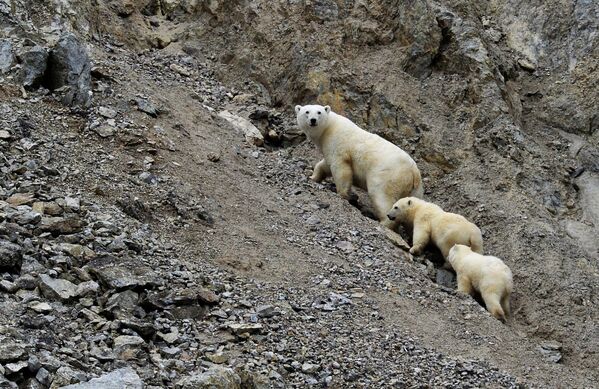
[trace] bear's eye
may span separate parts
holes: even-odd
[[[317,112],[319,116],[321,113],[320,111]]]
[[[398,209],[398,206],[395,206],[394,209]]]
[[[304,112],[307,114],[305,115],[309,115],[309,111]]]

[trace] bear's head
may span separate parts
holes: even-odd
[[[387,217],[391,220],[397,220],[401,222],[407,220],[408,216],[412,213],[411,211],[420,199],[413,197],[406,197],[397,201],[393,206],[387,213]]]
[[[295,108],[299,128],[308,135],[319,135],[320,131],[326,128],[329,116],[331,110],[329,106],[313,105],[306,105],[304,106],[296,105]]]
[[[464,255],[472,251],[470,247],[465,245],[459,244],[455,244],[450,250],[448,254],[447,260],[452,266],[455,270],[455,265],[457,265],[455,262]]]

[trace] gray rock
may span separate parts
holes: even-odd
[[[140,180],[148,184],[155,185],[158,183],[158,180],[157,176],[149,172],[143,172],[139,174],[139,176]]]
[[[28,89],[35,89],[42,84],[46,70],[48,58],[48,53],[43,47],[36,46],[24,52],[19,55],[21,63],[20,79],[22,84]]]
[[[5,240],[0,239],[0,271],[6,270],[7,271],[15,270],[21,267],[22,260],[22,250],[20,246]]]
[[[28,378],[21,384],[21,388],[26,389],[45,389],[44,385],[41,384],[37,379],[33,378]]]
[[[51,312],[53,309],[48,303],[42,302],[37,302],[30,305],[29,304],[29,308],[38,313],[43,313],[43,314]]]
[[[110,256],[103,256],[91,261],[88,265],[91,273],[99,279],[100,283],[110,288],[120,290],[130,288],[144,288],[157,286],[162,284],[161,278],[149,267],[141,263],[134,260],[123,260]]]
[[[29,274],[26,274],[16,279],[15,282],[16,286],[20,289],[33,290],[37,286],[36,279],[35,277]]]
[[[114,127],[107,125],[104,125],[94,128],[94,130],[99,136],[103,138],[107,138],[113,136],[116,130]]]
[[[27,359],[29,373],[30,372],[35,374],[41,367],[41,363],[38,357],[34,355],[32,355]]]
[[[320,369],[319,365],[308,363],[304,363],[301,367],[302,371],[305,373],[311,374],[316,372]]]
[[[42,232],[48,232],[52,233],[56,235],[66,234],[70,234],[78,232],[82,229],[84,225],[83,221],[79,218],[75,216],[70,216],[66,217],[42,217],[41,223],[39,227]]]
[[[338,6],[336,2],[332,0],[315,0],[309,8],[311,9],[314,16],[316,18],[323,21],[330,21],[337,20],[339,16],[339,10]]]
[[[269,318],[278,315],[280,315],[280,311],[279,313],[274,306],[270,305],[263,305],[261,306],[260,306],[256,309],[256,313],[259,317],[264,318]]]
[[[48,370],[42,367],[37,371],[35,378],[43,385],[47,387],[50,383],[50,374]]]
[[[157,332],[157,336],[161,338],[166,342],[170,344],[176,343],[179,338],[179,334],[177,329],[171,327],[171,332],[167,333]]]
[[[455,289],[456,285],[456,280],[455,276],[451,271],[444,269],[437,269],[436,276],[436,283],[440,285],[444,286],[448,288]]]
[[[13,343],[9,343],[5,344],[0,344],[0,363],[7,363],[17,361],[24,358],[27,354],[25,349],[21,346]]]
[[[12,66],[14,62],[14,58],[13,49],[12,43],[8,40],[0,40],[0,74],[3,74],[9,71]]]
[[[19,289],[16,284],[10,281],[6,280],[1,280],[0,283],[0,291],[3,291],[9,293],[13,293],[17,291]]]
[[[80,200],[81,199],[67,196],[64,199],[64,208],[67,210],[75,212],[79,212],[80,208]]]
[[[48,61],[48,67],[46,79],[47,86],[52,90],[67,86],[69,87],[67,92],[63,98],[63,103],[67,105],[80,105],[86,107],[91,103],[91,63],[85,47],[73,33],[67,33],[61,36],[55,47],[51,50]]]
[[[262,329],[264,327],[260,324],[246,323],[235,323],[229,325],[229,328],[233,334],[242,335],[240,334],[246,333],[251,334],[255,333],[259,333]]]
[[[118,337],[114,341],[113,348],[115,355],[117,355],[119,359],[126,360],[136,359],[142,351],[142,346],[146,343],[142,338],[138,336],[133,336],[123,335]]]
[[[9,363],[4,366],[8,375],[16,374],[23,370],[27,368],[28,364],[26,361],[19,361],[17,362]]]
[[[351,242],[343,240],[344,241],[338,241],[335,245],[335,247],[347,252],[353,251],[355,249]]]
[[[42,274],[39,278],[39,286],[42,293],[46,298],[53,300],[59,300],[64,302],[68,301],[77,296],[77,286],[69,281],[68,280],[51,278],[48,274]]]
[[[90,355],[103,362],[112,361],[116,359],[116,356],[111,350],[103,348],[93,347],[90,350]]]
[[[141,111],[153,117],[157,117],[158,115],[158,111],[156,107],[148,100],[143,98],[135,98],[134,100],[137,105],[139,111]]]
[[[18,385],[14,382],[10,381],[7,379],[2,375],[0,375],[0,388],[5,389],[18,389]]]
[[[198,301],[202,304],[212,305],[216,304],[220,301],[220,297],[213,292],[209,290],[205,289],[202,289],[197,292],[197,297]]]
[[[115,349],[132,346],[139,346],[144,344],[145,342],[142,338],[138,336],[134,336],[122,335],[123,336],[118,336],[114,341],[114,347]]]
[[[110,297],[105,305],[105,309],[113,313],[114,316],[119,319],[125,319],[130,318],[133,313],[138,306],[139,301],[139,297],[138,293],[130,290],[126,290],[120,293],[116,293]]]
[[[77,296],[81,297],[90,295],[94,295],[98,292],[99,288],[99,284],[94,281],[88,281],[77,284],[76,291]]]
[[[41,220],[42,216],[40,213],[33,211],[31,207],[26,205],[20,205],[13,209],[9,209],[7,213],[7,218],[15,222],[20,225],[37,224]]]
[[[559,363],[562,358],[561,349],[562,347],[560,343],[556,342],[552,342],[548,341],[549,342],[544,342],[539,346],[539,350],[548,362]]]
[[[99,107],[98,112],[101,116],[108,118],[114,118],[118,115],[117,114],[116,110],[106,107]]]
[[[178,388],[185,389],[237,389],[241,388],[241,378],[235,372],[235,371],[229,368],[218,366],[214,366],[205,372],[192,375],[193,376],[185,377],[176,383]]]
[[[52,384],[51,388],[60,388],[78,381],[81,381],[83,377],[82,378],[81,374],[69,367],[65,366],[60,366],[56,371],[54,376],[52,380]]]

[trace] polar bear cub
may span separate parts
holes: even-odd
[[[295,106],[299,128],[314,142],[324,156],[315,166],[311,179],[318,182],[332,175],[338,194],[345,199],[350,200],[352,196],[351,187],[355,185],[367,191],[380,221],[393,229],[396,225],[387,219],[386,212],[398,199],[408,196],[422,197],[423,191],[421,176],[414,160],[404,151],[392,143],[375,134],[370,133],[360,128],[350,120],[331,111],[330,106],[313,105]]]
[[[480,229],[461,215],[447,212],[435,204],[413,197],[407,197],[399,200],[388,210],[387,217],[391,220],[395,220],[413,229],[413,241],[410,253],[419,254],[431,240],[440,250],[446,260],[445,267],[450,267],[447,261],[449,250],[456,244],[463,244],[471,247],[476,252],[483,254],[482,235]]]
[[[458,287],[458,291],[472,295],[473,291],[479,292],[485,303],[487,310],[496,318],[505,322],[506,318],[510,315],[510,298],[513,288],[512,273],[508,266],[499,258],[492,256],[486,256],[473,252],[470,247],[456,243],[450,250],[448,259],[456,272]]]

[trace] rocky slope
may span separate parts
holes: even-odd
[[[598,378],[599,202],[598,38],[599,8],[594,1],[558,2],[390,1],[176,1],[42,2],[0,0],[0,170],[0,384],[4,387],[97,387],[108,381],[124,387],[287,387],[486,386],[593,387]],[[412,258],[369,218],[368,199],[362,193],[358,210],[336,197],[333,184],[317,185],[306,178],[318,155],[295,128],[292,105],[314,101],[327,105],[411,152],[423,171],[427,198],[478,223],[483,232],[487,251],[505,259],[515,275],[514,317],[506,326],[492,319],[476,301],[455,293],[452,274],[437,269],[438,254]]]

